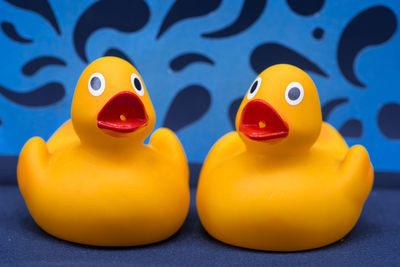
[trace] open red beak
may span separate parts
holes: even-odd
[[[259,99],[251,101],[247,103],[242,112],[240,121],[239,130],[244,133],[247,137],[251,139],[260,141],[273,139],[286,137],[288,135],[289,129],[287,124],[280,116],[271,105],[264,101]]]
[[[142,102],[137,95],[128,91],[124,91],[117,94],[110,99],[100,111],[97,117],[97,123],[98,127],[102,129],[106,129],[119,132],[128,133],[134,131],[140,127],[146,124],[148,120],[148,116],[145,110],[145,108]]]

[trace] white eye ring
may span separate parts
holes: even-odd
[[[144,88],[143,83],[138,75],[134,73],[132,73],[131,76],[131,82],[133,87],[138,95],[143,96],[145,91]]]
[[[260,78],[262,77],[259,77],[255,79],[255,80],[250,87],[248,91],[247,98],[248,99],[250,100],[251,99],[256,95],[260,87],[262,79]]]
[[[88,82],[88,87],[89,91],[93,96],[97,96],[101,95],[104,91],[105,87],[105,81],[104,76],[100,73],[93,73]],[[98,80],[96,85],[96,83],[94,79],[97,78]],[[99,80],[100,84],[99,86],[98,82]],[[96,88],[93,87],[95,86]]]
[[[291,105],[295,105],[299,104],[302,100],[304,96],[304,90],[301,84],[297,82],[291,82],[287,87],[286,89],[285,96],[287,103]]]

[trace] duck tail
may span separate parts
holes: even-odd
[[[40,179],[40,175],[43,171],[47,165],[50,155],[47,145],[44,140],[39,137],[33,137],[25,144],[20,154],[18,162],[17,171],[18,184],[23,195],[25,196],[25,193],[29,191],[30,185],[31,187],[33,177],[37,178],[38,176]]]
[[[165,155],[168,159],[175,163],[179,168],[176,170],[181,170],[186,178],[189,179],[189,171],[186,156],[182,146],[179,140],[175,134],[171,130],[167,128],[158,128],[152,135],[149,142],[149,146],[160,153]]]
[[[343,161],[340,166],[340,184],[351,198],[353,198],[357,201],[362,205],[367,198],[372,188],[374,177],[374,173],[372,164],[371,164],[367,150],[361,145],[355,145],[349,149]]]

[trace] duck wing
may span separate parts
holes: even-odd
[[[149,147],[164,155],[170,160],[175,163],[176,167],[179,167],[175,171],[181,170],[188,179],[189,173],[187,161],[185,153],[181,144],[179,140],[175,134],[170,129],[166,128],[159,128],[151,135],[149,143]]]

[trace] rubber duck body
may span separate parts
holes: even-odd
[[[316,248],[330,244],[344,237],[356,224],[373,182],[373,169],[367,152],[364,147],[357,145],[349,149],[340,134],[329,124],[322,122],[318,94],[312,79],[299,68],[281,63],[263,71],[252,84],[238,110],[236,120],[236,131],[229,133],[217,141],[207,156],[200,175],[197,194],[197,207],[200,219],[207,232],[218,240],[232,245],[259,250],[280,251],[296,251]]]
[[[130,63],[115,57],[104,57],[93,62],[83,72],[76,87],[72,105],[72,120],[66,122],[46,143],[40,137],[34,137],[26,143],[21,152],[17,170],[19,187],[32,217],[41,228],[52,235],[65,240],[84,244],[102,246],[130,246],[148,244],[163,240],[174,234],[182,225],[188,212],[189,202],[188,167],[184,152],[179,141],[172,131],[163,127],[152,134],[148,145],[143,144],[144,139],[149,135],[155,125],[155,113],[144,84],[137,70]]]

